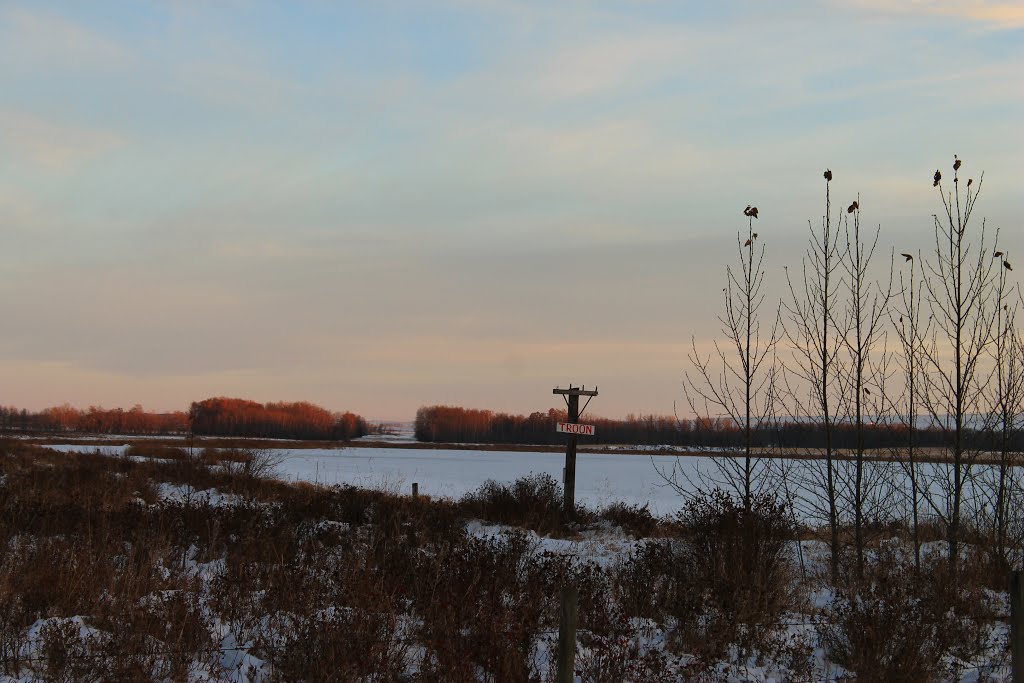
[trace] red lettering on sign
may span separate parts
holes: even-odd
[[[595,426],[590,424],[568,423],[557,423],[556,427],[556,431],[561,433],[585,435],[589,435],[591,436],[595,434]]]

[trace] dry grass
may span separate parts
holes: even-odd
[[[810,653],[778,637],[784,613],[799,606],[798,584],[783,550],[794,533],[782,511],[766,500],[746,512],[721,495],[693,503],[676,521],[654,519],[645,509],[616,505],[602,511],[583,510],[570,525],[561,515],[561,487],[539,476],[510,485],[489,485],[460,502],[404,497],[355,488],[287,484],[264,477],[259,454],[247,451],[180,453],[157,444],[132,459],[91,454],[61,454],[15,441],[0,441],[0,666],[0,674],[34,680],[183,680],[224,675],[225,657],[249,655],[268,680],[533,681],[547,675],[542,648],[557,630],[559,588],[567,584],[579,588],[579,670],[585,681],[659,681],[710,672],[717,663],[749,655],[790,660],[792,673],[807,665]],[[468,535],[465,522],[479,517],[562,537],[611,522],[649,539],[619,564],[607,567],[538,549],[536,537],[521,530],[490,539]],[[874,644],[843,638],[876,614],[844,610],[839,602],[832,651],[852,668]],[[665,630],[668,647],[647,648],[636,630],[641,620]],[[943,647],[966,646],[979,632],[955,632]],[[946,583],[945,603],[957,610],[969,607]],[[882,604],[902,605],[903,592],[877,594]],[[211,490],[228,497],[221,505],[190,492]],[[169,484],[186,493],[170,501],[159,494]],[[960,577],[980,587],[982,578]]]

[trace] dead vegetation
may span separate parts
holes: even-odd
[[[801,635],[787,625],[793,614],[810,614],[802,581],[791,554],[797,533],[787,511],[767,496],[748,507],[720,492],[689,503],[675,520],[654,519],[646,509],[617,505],[601,511],[583,510],[570,526],[561,517],[561,490],[552,479],[537,475],[509,485],[490,483],[459,502],[402,497],[364,489],[287,484],[267,478],[260,453],[169,450],[161,446],[126,457],[58,453],[14,441],[0,441],[0,676],[23,680],[177,680],[361,681],[550,681],[561,586],[574,585],[580,592],[578,674],[586,681],[722,680],[724,668],[753,661],[770,662],[782,680],[809,680],[817,634]],[[910,569],[880,556],[870,581],[842,586],[831,612],[813,616],[830,620],[820,642],[837,662],[867,680],[897,680],[869,661],[882,644],[891,648],[891,670],[915,665],[911,651],[965,661],[986,647],[992,613],[980,609],[983,581],[961,576],[959,585],[942,578],[940,563],[926,569],[928,580],[909,582]],[[549,551],[534,532],[569,539],[614,526],[640,540],[616,562],[601,564],[587,557]],[[481,536],[467,532],[467,521],[476,517],[520,529]]]

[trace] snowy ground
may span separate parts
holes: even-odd
[[[420,494],[455,499],[475,490],[488,479],[508,483],[532,473],[547,473],[561,483],[565,457],[562,453],[519,451],[418,449],[382,447],[378,448],[296,449],[273,449],[268,452],[279,463],[276,469],[281,479],[330,485],[345,484],[409,494],[412,483],[418,483]],[[673,477],[682,489],[691,490],[698,485],[700,474],[715,474],[715,459],[697,455],[647,455],[610,453],[578,453],[576,471],[576,501],[598,509],[617,502],[648,507],[655,516],[671,516],[681,507],[680,491],[667,484],[663,473]],[[822,465],[814,460],[772,460],[772,467],[786,466],[788,492],[797,495],[796,514],[808,522],[821,522],[822,501],[815,499],[819,495]],[[909,481],[900,464],[872,462],[866,464],[866,482],[875,495],[892,498],[899,505],[905,505],[905,492],[910,490]],[[946,473],[943,465],[920,465],[918,487],[928,486],[935,500],[941,500]],[[100,446],[78,443],[46,446],[61,452],[99,452],[109,455],[123,455],[128,446]],[[992,466],[976,466],[967,493],[975,486],[991,489]],[[841,489],[853,465],[849,462],[836,462]],[[1013,473],[1015,479],[1024,473],[1018,470]]]
[[[269,452],[280,462],[277,471],[281,479],[330,485],[345,484],[409,494],[412,482],[418,483],[420,494],[436,497],[458,498],[476,489],[489,479],[508,483],[532,473],[547,473],[561,483],[565,457],[563,453],[454,450],[432,450],[363,447],[344,449],[274,449]],[[690,474],[712,467],[712,459],[702,457],[681,458],[619,454],[584,454],[577,455],[576,478],[576,498],[579,503],[594,507],[603,507],[613,502],[648,506],[654,515],[670,515],[679,509],[680,495],[658,474],[658,469],[671,469],[676,462]],[[107,455],[123,455],[128,446],[98,446],[87,444],[59,444],[46,447],[62,452],[100,452]]]
[[[510,482],[531,473],[546,473],[561,482],[565,456],[559,453],[448,450],[422,450],[375,448],[355,448],[336,450],[291,450],[273,451],[282,459],[278,469],[282,478],[292,481],[307,481],[325,484],[346,484],[391,490],[395,492],[408,492],[413,482],[419,483],[420,494],[442,497],[456,498],[476,489],[488,479]],[[578,454],[576,471],[576,496],[578,501],[589,506],[602,507],[616,501],[649,506],[654,514],[670,514],[679,508],[679,496],[657,473],[650,457],[631,455]],[[693,458],[692,466],[697,467],[699,459],[706,466],[711,463],[703,458]]]
[[[456,498],[475,489],[487,479],[509,482],[531,473],[547,473],[560,480],[565,455],[557,453],[446,450],[417,450],[386,448],[358,448],[350,449],[276,449],[269,452],[281,461],[277,469],[281,479],[329,484],[349,484],[408,493],[412,482],[418,482],[421,494]],[[713,466],[713,460],[700,457],[656,457],[610,454],[579,454],[577,461],[577,499],[596,508],[617,501],[648,506],[656,514],[670,514],[680,507],[680,495],[665,482],[656,469],[680,465],[690,477]],[[535,552],[565,555],[607,567],[625,559],[641,542],[630,538],[615,528],[590,531],[574,539],[546,538],[527,532],[536,544]],[[157,489],[161,499],[170,502],[201,501],[220,506],[235,505],[237,498],[214,491],[197,491],[188,487],[161,483]],[[788,633],[815,642],[813,623],[831,602],[831,592],[824,588],[812,593],[808,613],[794,615]],[[234,675],[228,680],[243,681],[253,680],[245,672],[250,664],[258,669],[261,663],[236,644],[226,629],[220,646],[234,659],[220,663]],[[827,547],[818,541],[806,541],[791,548],[795,561],[805,566],[809,575],[825,574]],[[972,663],[958,680],[962,683],[976,683],[983,680],[1008,681],[1005,663],[993,654],[990,660]],[[770,668],[752,662],[741,671],[722,674],[722,681],[785,681]],[[815,681],[838,681],[842,672],[828,665],[821,650],[815,647]],[[470,520],[467,530],[476,537],[496,537],[509,531],[507,527]],[[92,452],[98,450],[111,455],[124,455],[125,446],[98,447],[80,444],[50,447],[61,452]],[[205,581],[214,576],[219,565],[192,564]],[[33,653],[40,647],[33,639],[41,627],[42,621],[29,633]],[[0,683],[18,680],[0,676]],[[87,628],[77,616],[79,627]],[[649,637],[656,646],[657,635]]]

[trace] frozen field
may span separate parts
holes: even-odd
[[[409,494],[414,481],[423,495],[456,499],[474,490],[490,478],[507,484],[532,473],[547,473],[561,483],[565,453],[476,450],[361,448],[327,449],[273,449],[268,451],[278,463],[276,469],[279,479],[332,485],[345,484]],[[714,459],[703,456],[676,456],[611,453],[582,453],[577,455],[576,500],[595,509],[617,502],[648,507],[657,516],[673,515],[683,504],[680,494],[666,483],[659,470],[672,474],[674,467],[677,483],[692,491],[700,473],[715,473]],[[795,495],[797,516],[809,522],[824,520],[821,493],[822,463],[816,461],[779,459],[771,461],[773,470],[783,467],[788,471],[786,489],[776,477],[771,487],[778,496]],[[902,464],[869,462],[864,470],[869,506],[883,506],[887,515],[905,519],[909,479]],[[983,501],[993,486],[994,467],[976,466],[964,492],[967,500]],[[931,492],[934,501],[941,501],[947,472],[945,466],[920,464],[918,486]],[[80,443],[47,446],[63,452],[101,452],[121,456],[128,446],[98,446]],[[852,462],[836,462],[837,484],[841,492],[849,488]],[[1012,468],[1013,490],[1024,485],[1024,471]],[[925,505],[921,514],[930,514]]]
[[[279,478],[289,481],[302,481],[329,485],[345,484],[409,494],[413,482],[419,483],[420,494],[438,497],[457,498],[476,489],[489,478],[508,483],[531,473],[547,473],[561,483],[565,457],[563,453],[401,449],[397,448],[352,448],[348,449],[274,449],[270,451],[279,462],[277,469]],[[679,508],[680,498],[657,473],[654,466],[671,468],[675,458],[614,454],[579,454],[577,458],[576,497],[578,502],[591,506],[604,506],[615,501],[648,506],[655,515],[669,515]],[[100,452],[112,455],[122,455],[127,447],[69,444],[47,446],[62,452]],[[690,470],[707,467],[711,462],[706,458],[691,457],[678,460]]]
[[[282,459],[278,470],[282,478],[293,481],[306,481],[324,484],[349,484],[408,493],[413,482],[419,483],[420,494],[456,498],[477,488],[488,479],[509,482],[532,473],[546,473],[561,482],[565,456],[561,453],[354,448],[337,450],[283,450],[274,452]],[[654,514],[670,514],[679,507],[679,496],[658,476],[650,456],[578,454],[576,473],[576,497],[579,502],[592,506],[603,506],[615,501],[649,506]],[[672,458],[664,458],[664,465],[671,467]],[[701,458],[692,458],[695,467]]]

